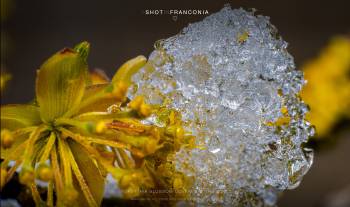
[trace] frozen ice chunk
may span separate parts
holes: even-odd
[[[186,174],[196,176],[191,195],[198,205],[219,204],[234,206],[240,204],[245,206],[274,205],[280,192],[286,189],[295,188],[312,164],[312,151],[305,149],[301,146],[312,133],[310,124],[304,120],[306,106],[299,97],[298,94],[304,83],[302,72],[296,70],[292,56],[286,51],[287,43],[277,36],[275,27],[271,25],[268,18],[240,9],[232,9],[226,6],[219,12],[206,17],[203,21],[191,24],[178,35],[156,42],[156,48],[149,57],[149,65],[133,77],[138,89],[128,95],[132,97],[138,94],[148,94],[148,103],[166,103],[182,112],[183,119],[187,124],[187,129],[197,136],[197,144],[207,148],[193,150],[191,158],[181,150],[177,155],[177,168]],[[184,163],[195,167],[189,170]]]

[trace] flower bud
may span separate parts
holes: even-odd
[[[12,134],[9,130],[5,129],[2,129],[1,132],[1,145],[4,149],[9,148],[11,147],[14,141],[14,138]]]
[[[53,172],[51,168],[46,164],[40,164],[36,170],[36,172],[37,178],[45,182],[47,182],[53,179]]]
[[[175,133],[175,137],[180,141],[184,139],[184,135],[185,133],[183,128],[181,127],[177,127]]]
[[[146,141],[143,148],[146,154],[151,154],[155,152],[158,148],[158,141],[153,139],[154,138],[150,138],[150,139]]]
[[[133,184],[137,185],[143,178],[143,174],[139,171],[135,171],[137,172],[128,173],[122,176],[119,182],[119,187],[123,189],[125,189],[129,188],[130,185]]]
[[[23,167],[22,170],[19,175],[19,181],[20,183],[25,185],[29,185],[33,183],[35,178],[33,169],[28,167]]]
[[[95,128],[96,133],[100,134],[101,133],[102,133],[106,130],[107,126],[106,128],[106,123],[103,121],[99,121],[101,122],[98,122]]]
[[[134,98],[128,105],[130,108],[138,112],[139,115],[142,116],[146,117],[150,115],[152,111],[152,107],[144,102],[144,97],[142,96],[138,96]]]
[[[126,188],[123,192],[125,198],[134,198],[138,196],[139,196],[140,192],[140,187],[136,185],[132,184],[127,187],[129,188]]]
[[[133,177],[131,174],[127,174],[123,176],[122,177],[120,180],[119,185],[120,188],[125,189],[132,183]]]
[[[173,188],[177,190],[182,189],[184,186],[184,184],[182,179],[178,177],[176,177],[173,181]]]
[[[78,191],[73,188],[75,187],[69,186],[68,186],[64,188],[63,199],[64,197],[64,203],[69,206],[72,206],[72,202],[73,204],[77,199],[79,195]]]

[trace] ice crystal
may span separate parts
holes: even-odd
[[[135,90],[129,94],[132,97],[138,94],[148,94],[148,101],[155,104],[166,104],[181,111],[188,130],[197,136],[198,149],[194,150],[190,155],[184,151],[177,153],[177,168],[196,179],[194,185],[190,192],[192,198],[199,205],[213,204],[255,206],[269,206],[275,204],[280,191],[297,187],[301,180],[312,164],[312,151],[303,148],[302,144],[313,134],[313,129],[304,117],[308,109],[298,94],[304,84],[303,74],[295,69],[293,58],[287,51],[287,43],[277,35],[275,27],[269,23],[269,18],[248,12],[242,9],[232,9],[226,6],[219,12],[206,17],[203,21],[191,24],[177,35],[157,42],[154,50],[150,56],[149,65],[134,77]],[[287,120],[283,123],[278,122],[284,115]]]

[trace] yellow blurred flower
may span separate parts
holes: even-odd
[[[332,39],[329,45],[321,52],[320,56],[304,65],[303,68],[307,82],[301,93],[302,99],[310,106],[311,110],[307,115],[307,119],[314,125],[316,126],[318,137],[323,137],[327,135],[339,119],[340,118],[345,115],[349,117],[350,113],[350,75],[349,77],[350,69],[350,38],[338,36]]]
[[[1,71],[0,78],[0,90],[1,92],[5,89],[6,85],[7,84],[10,79],[11,81],[12,76],[8,73],[3,71]]]

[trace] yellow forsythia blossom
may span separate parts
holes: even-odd
[[[307,119],[314,125],[316,126],[317,133],[319,137],[326,136],[330,131],[339,118],[345,115],[350,116],[350,102],[350,37],[335,37],[330,43],[321,53],[318,58],[304,65],[303,69],[305,74],[305,78],[308,82],[306,86],[302,89],[301,95],[303,99],[310,106],[311,110],[307,115]]]

